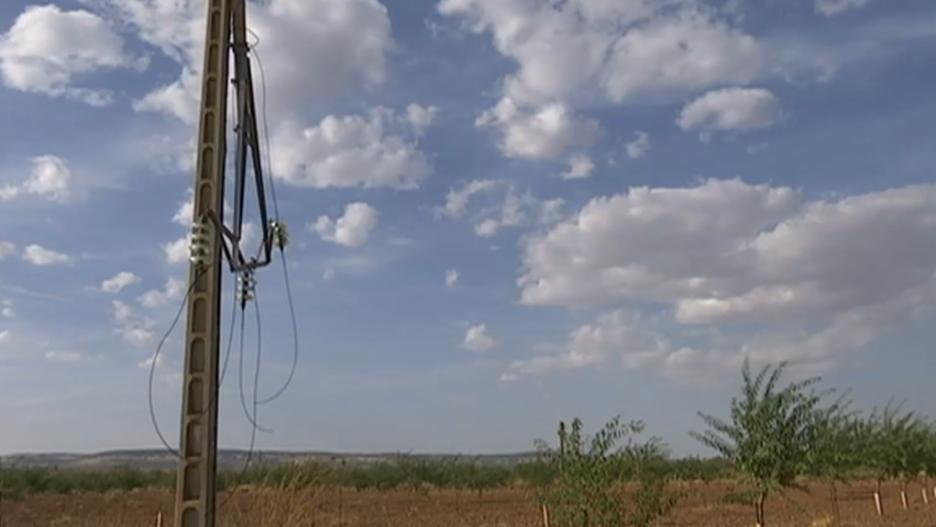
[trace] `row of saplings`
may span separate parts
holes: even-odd
[[[730,418],[725,420],[700,413],[708,429],[691,435],[733,463],[735,470],[748,481],[757,526],[766,527],[765,505],[769,495],[792,489],[807,490],[801,483],[806,478],[828,484],[836,523],[840,523],[838,486],[858,477],[875,479],[874,507],[883,516],[881,484],[893,479],[902,482],[901,500],[904,510],[909,506],[908,486],[915,480],[922,482],[921,497],[928,505],[930,488],[936,500],[936,487],[930,486],[930,476],[936,476],[936,426],[913,412],[891,405],[864,415],[852,409],[847,396],[819,388],[819,377],[781,385],[784,366],[766,367],[754,375],[747,364],[744,368],[742,394],[731,401]],[[654,470],[655,461],[665,455],[665,447],[658,439],[638,440],[644,424],[615,419],[589,438],[583,432],[581,422],[577,419],[568,427],[559,425],[559,449],[541,449],[558,471],[557,479],[539,489],[545,524],[560,527],[648,526],[670,513],[680,495],[666,488],[666,472]],[[637,482],[629,500],[620,500],[619,483],[623,479]]]

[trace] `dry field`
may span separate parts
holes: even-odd
[[[542,514],[531,495],[523,489],[491,491],[481,496],[471,492],[437,491],[422,493],[403,491],[362,491],[329,489],[298,492],[240,489],[231,497],[223,497],[220,527],[542,527]],[[167,515],[164,527],[171,527],[171,495],[164,491],[136,491],[125,493],[59,495],[38,495],[3,503],[3,527],[151,527],[159,511]],[[870,484],[857,484],[841,490],[842,525],[856,527],[873,526],[936,527],[936,502],[924,506],[918,485],[911,487],[911,511],[902,511],[897,486],[885,487],[886,518],[878,518],[874,510]],[[737,490],[727,483],[714,484],[682,484],[685,495],[674,513],[659,523],[660,527],[748,527],[754,524],[750,508],[725,498]],[[814,487],[811,493],[792,492],[786,497],[775,497],[768,503],[767,518],[769,527],[832,527],[832,507],[825,487]]]

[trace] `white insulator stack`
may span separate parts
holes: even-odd
[[[190,253],[190,261],[195,265],[201,267],[206,265],[209,257],[210,237],[210,227],[203,221],[193,223],[189,245]]]

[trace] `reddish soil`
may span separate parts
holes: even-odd
[[[471,492],[435,491],[424,493],[401,491],[363,491],[329,489],[314,493],[296,493],[240,489],[232,497],[222,496],[218,502],[224,504],[218,524],[222,527],[538,527],[543,524],[541,511],[529,493],[521,489],[495,491],[479,496]],[[138,491],[125,493],[34,496],[3,503],[2,527],[154,527],[157,513],[167,514],[163,527],[172,527],[172,496],[164,491]],[[884,488],[885,518],[877,518],[872,499],[872,484],[857,484],[840,490],[842,526],[861,527],[869,526],[936,527],[936,500],[925,506],[918,485],[910,488],[911,510],[902,511],[898,487],[891,485]],[[659,527],[750,527],[754,523],[751,508],[728,497],[740,490],[728,483],[683,484],[680,489],[685,495],[672,515],[658,523]],[[785,497],[775,496],[767,502],[768,527],[832,527],[834,514],[827,487],[815,486],[810,493],[792,491]]]

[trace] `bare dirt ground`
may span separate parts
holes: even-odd
[[[543,524],[541,511],[532,495],[523,489],[502,490],[484,493],[481,497],[472,492],[434,491],[426,493],[403,491],[362,491],[330,489],[303,493],[239,489],[231,497],[223,496],[218,501],[223,504],[219,525],[226,527],[537,527]],[[128,493],[86,494],[29,497],[16,501],[4,500],[2,527],[154,527],[157,512],[165,514],[164,527],[172,527],[172,496],[166,491],[137,491]],[[936,527],[936,500],[925,506],[918,485],[910,488],[911,510],[902,511],[898,487],[891,485],[884,488],[886,517],[878,518],[874,509],[871,484],[858,484],[840,490],[842,526],[860,527],[883,526],[908,527]],[[672,515],[658,523],[660,527],[748,527],[754,524],[751,508],[725,497],[739,490],[729,483],[680,485],[685,495]],[[785,497],[776,496],[767,503],[768,527],[832,527],[834,512],[826,487],[815,486],[810,493],[792,492]]]

